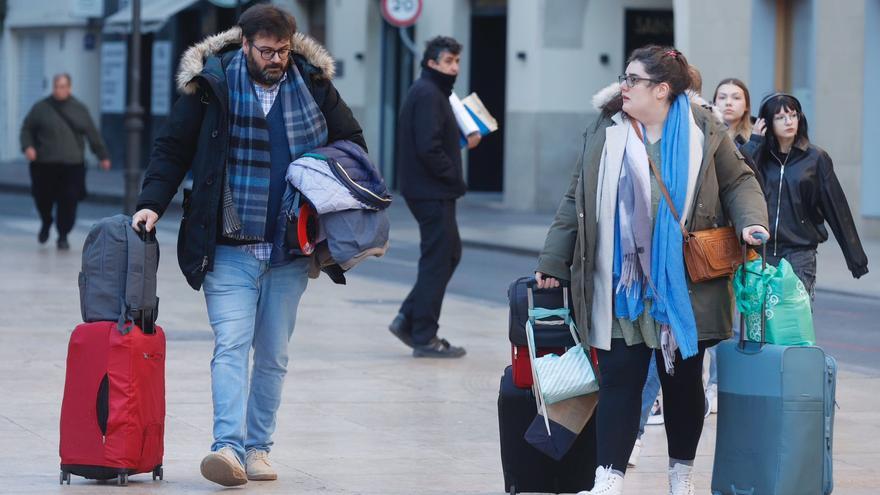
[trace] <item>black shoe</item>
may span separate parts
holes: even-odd
[[[466,354],[465,348],[453,346],[446,340],[435,337],[428,345],[414,345],[413,357],[440,358],[460,358]]]
[[[57,242],[57,248],[60,250],[69,250],[70,246],[66,238],[59,238]]]
[[[38,235],[38,242],[43,245],[48,240],[50,233],[51,224],[44,223],[41,227],[40,231]]]
[[[411,326],[409,321],[404,313],[399,313],[397,315],[388,327],[390,332],[406,345],[411,348],[414,346],[411,331]]]

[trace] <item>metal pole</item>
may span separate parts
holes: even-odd
[[[414,58],[418,58],[420,54],[418,52],[418,48],[414,42],[411,38],[406,28],[400,26],[399,31],[400,38],[409,51],[411,52]]]
[[[235,18],[234,22],[237,24],[239,21],[242,11],[242,0],[236,0],[236,5]]]
[[[140,103],[140,91],[141,75],[140,70],[141,56],[141,0],[132,0],[132,24],[130,44],[129,71],[129,102],[126,109],[125,126],[128,136],[126,154],[125,185],[125,197],[124,210],[126,214],[134,214],[140,187],[141,168],[140,164],[141,156],[141,134],[143,127],[143,109]]]

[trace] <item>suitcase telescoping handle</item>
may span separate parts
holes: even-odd
[[[759,350],[766,344],[766,290],[762,298],[762,303],[760,312],[761,320],[761,327],[760,342],[758,342]],[[766,268],[767,237],[761,233],[757,233],[752,235],[761,241],[762,250],[761,257],[761,276]],[[740,349],[744,351],[746,347],[746,334],[745,317],[740,311],[740,341],[739,345]],[[743,245],[743,262],[741,270],[741,278],[744,285],[746,278],[746,265],[748,261],[748,245]]]
[[[133,316],[134,323],[141,329],[142,333],[150,335],[155,333],[155,328],[156,312],[154,308],[153,310],[137,310]],[[146,226],[146,222],[140,221],[138,225],[137,235],[146,244],[154,244],[157,242],[155,225],[151,231],[147,231]],[[145,267],[147,258],[146,249],[144,249],[144,255]]]
[[[533,278],[526,281],[528,307],[529,311],[534,309],[534,291],[537,290],[545,291],[555,289],[538,289],[536,280]],[[570,310],[569,303],[570,283],[565,280],[558,279],[563,295],[563,308]],[[544,321],[543,324],[564,324],[564,321],[560,320],[553,320],[549,321]],[[535,322],[534,318],[531,315],[529,318],[534,326]]]
[[[145,242],[155,242],[156,240],[155,225],[152,231],[147,231],[146,226],[146,222],[142,221],[138,223],[138,229],[137,233],[141,240]]]

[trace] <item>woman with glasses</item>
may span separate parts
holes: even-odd
[[[691,84],[687,59],[674,48],[650,46],[634,50],[619,84],[605,89],[592,99],[601,115],[587,128],[583,150],[539,257],[536,277],[539,287],[557,287],[561,278],[571,281],[575,312],[584,341],[598,350],[601,396],[596,414],[598,462],[593,490],[581,494],[621,495],[627,462],[638,432],[642,389],[652,354],[656,359],[664,400],[664,414],[668,445],[670,494],[695,494],[692,468],[704,420],[702,361],[705,348],[731,336],[731,308],[729,280],[725,277],[693,285],[688,278],[683,257],[683,234],[679,219],[691,231],[733,224],[739,236],[752,245],[767,234],[767,214],[760,187],[721,123],[706,109],[692,103],[684,92]]]
[[[816,276],[816,251],[818,244],[828,240],[825,222],[830,226],[843,252],[848,268],[856,279],[868,272],[868,261],[860,241],[845,194],[834,172],[831,158],[824,150],[810,143],[808,136],[808,126],[799,101],[792,95],[777,93],[767,98],[760,107],[759,117],[768,123],[763,145],[756,152],[756,164],[765,184],[765,193],[772,237],[768,246],[768,262],[775,265],[783,258],[787,259],[813,299]]]

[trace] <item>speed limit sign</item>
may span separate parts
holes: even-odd
[[[422,0],[381,0],[381,6],[382,14],[386,21],[395,26],[400,27],[409,27],[416,23],[422,11]]]

